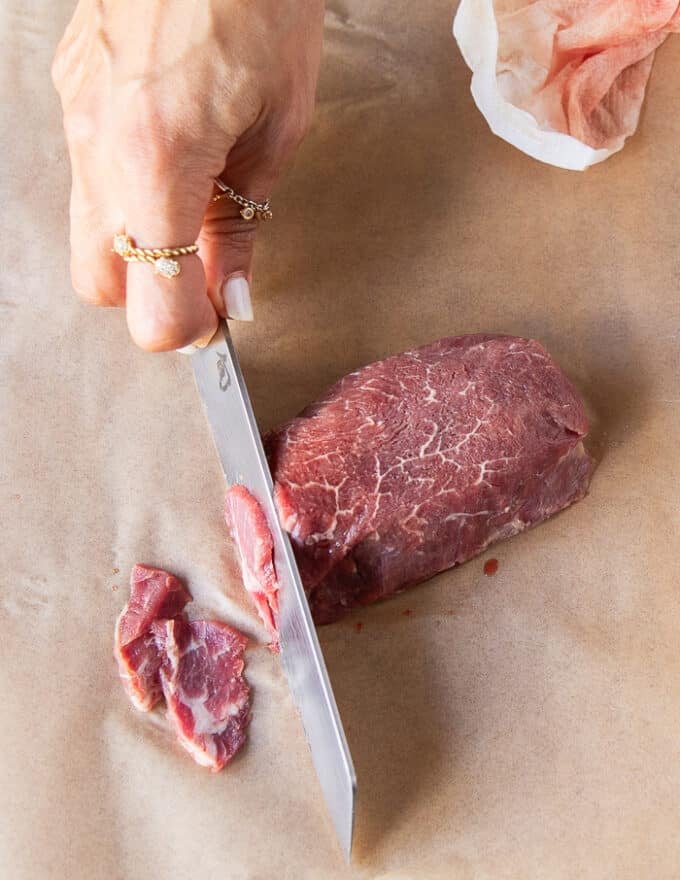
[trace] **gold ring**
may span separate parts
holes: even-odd
[[[273,216],[268,198],[262,204],[247,198],[236,193],[233,189],[218,178],[214,178],[214,182],[221,191],[217,194],[213,196],[211,201],[215,202],[221,199],[229,199],[233,201],[241,207],[240,214],[244,220],[250,220],[254,219],[265,221],[271,220]]]
[[[138,248],[132,239],[124,233],[114,235],[113,244],[113,251],[127,262],[147,262],[153,265],[156,273],[166,278],[172,278],[178,276],[181,272],[181,267],[179,261],[170,258],[172,257],[193,254],[198,252],[198,245],[194,244],[186,246],[163,248]]]

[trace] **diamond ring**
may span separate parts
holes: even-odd
[[[172,257],[194,254],[199,250],[196,244],[185,246],[166,248],[138,248],[132,239],[124,233],[114,235],[113,244],[113,251],[127,262],[147,262],[153,265],[156,273],[166,278],[174,278],[181,273],[180,263]]]

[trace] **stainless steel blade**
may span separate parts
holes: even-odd
[[[235,349],[226,322],[222,322],[210,345],[192,355],[195,377],[225,476],[228,484],[241,483],[258,499],[265,513],[273,537],[275,567],[280,587],[278,623],[283,667],[304,728],[312,759],[342,849],[349,862],[352,842],[356,794],[356,777],[351,757],[304,590],[288,536],[280,526],[273,495],[273,482]]]

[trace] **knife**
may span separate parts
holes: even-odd
[[[264,512],[273,538],[275,567],[279,588],[279,612],[277,621],[280,639],[280,656],[293,699],[304,729],[311,756],[345,860],[350,861],[357,789],[354,766],[290,541],[280,524],[273,494],[273,482],[243,376],[226,321],[222,321],[210,344],[191,356],[196,381],[227,484],[243,484],[258,500]]]

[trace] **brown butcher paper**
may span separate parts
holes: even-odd
[[[680,864],[680,588],[679,541],[680,334],[677,171],[680,40],[670,39],[658,53],[639,130],[622,153],[580,175],[533,162],[491,134],[469,95],[469,73],[449,32],[455,7],[447,2],[330,1],[315,126],[273,198],[275,221],[260,231],[253,290],[257,321],[233,329],[262,429],[292,416],[337,378],[361,364],[451,334],[485,331],[532,336],[543,342],[583,394],[592,422],[590,449],[599,462],[588,498],[552,520],[400,596],[319,631],[356,767],[360,791],[353,865],[344,866],[280,666],[244,592],[222,518],[223,482],[186,357],[142,354],[128,339],[123,313],[84,306],[72,295],[68,274],[68,168],[58,102],[47,77],[51,54],[72,6],[8,0],[0,14],[2,118],[0,336],[0,877],[15,880],[173,880],[179,876],[243,880],[466,880],[677,877]],[[227,620],[250,635],[246,670],[254,695],[248,745],[220,775],[195,766],[174,742],[161,713],[139,714],[127,702],[112,657],[113,623],[126,598],[129,570],[135,561],[167,567],[186,579],[200,612]],[[492,577],[482,571],[490,557],[500,564]]]

